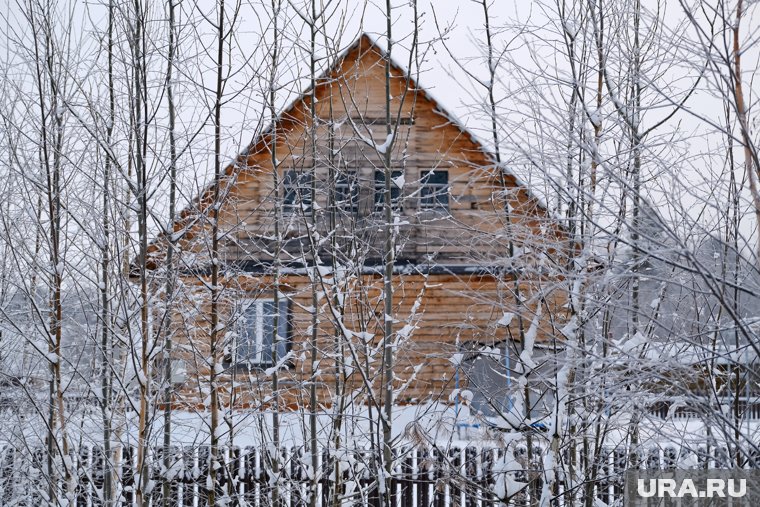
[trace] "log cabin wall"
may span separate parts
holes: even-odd
[[[501,277],[488,274],[399,274],[394,282],[394,348],[396,356],[396,401],[403,404],[436,401],[449,402],[454,388],[467,388],[467,379],[462,376],[457,380],[456,354],[469,347],[502,347],[506,339],[519,343],[521,332],[529,328],[536,314],[536,304],[542,304],[542,314],[555,317],[541,320],[537,342],[546,344],[561,336],[559,329],[564,323],[565,301],[562,291],[554,290],[550,279],[515,282],[514,276]],[[341,311],[336,309],[336,294],[325,294],[318,309],[319,324],[319,373],[315,376],[320,403],[328,407],[338,402],[340,393],[363,404],[380,394],[383,327],[382,276],[365,274],[347,282]],[[309,342],[311,326],[311,285],[307,275],[289,275],[279,287],[280,294],[288,303],[287,359],[278,367],[283,403],[293,408],[305,405],[311,380]],[[184,406],[201,407],[207,395],[208,361],[208,302],[204,284],[198,283],[188,294],[182,319],[175,321],[180,344],[176,358],[184,362],[187,380],[177,394],[177,403]],[[225,363],[225,400],[241,408],[253,408],[265,405],[270,398],[271,365],[237,363],[232,359]],[[269,299],[274,291],[271,278],[245,275],[224,280],[223,319],[226,352],[233,355],[241,317],[234,307],[241,299]],[[515,288],[529,302],[534,294],[551,294],[539,303],[529,303],[505,326],[503,318],[506,310],[515,310]],[[335,390],[337,385],[344,385],[345,392]],[[235,384],[233,400],[228,399]]]

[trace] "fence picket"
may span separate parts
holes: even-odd
[[[478,496],[479,496],[477,488],[478,481],[477,458],[478,452],[474,447],[468,446],[465,450],[465,463],[464,474],[466,483],[465,492],[465,507],[478,507]]]
[[[433,507],[445,507],[446,503],[446,477],[444,473],[445,467],[445,455],[439,449],[435,448],[432,451],[433,473],[433,488],[434,492],[433,499]]]
[[[494,456],[494,449],[485,448],[481,450],[481,472],[480,483],[482,499],[481,503],[482,507],[496,507],[496,498],[493,492],[494,486],[495,484],[493,472]]]
[[[500,473],[494,469],[507,452],[514,452],[515,460],[530,467],[512,474],[517,481],[533,480],[533,484],[511,500],[516,505],[531,504],[539,499],[544,478],[541,457],[545,451],[539,446],[532,447],[531,462],[527,463],[527,447],[518,445],[513,449],[472,447],[443,449],[404,446],[393,449],[393,474],[386,484],[392,507],[495,507],[501,503],[493,492]],[[209,485],[210,448],[206,445],[191,447],[169,447],[169,468],[164,467],[164,447],[149,450],[150,478],[154,487],[148,494],[150,507],[164,506],[164,480],[168,483],[169,501],[165,503],[171,507],[203,507],[207,505],[209,488],[214,486],[218,498],[228,498],[228,505],[246,505],[252,507],[270,507],[273,487],[267,468],[273,457],[263,448],[221,447],[216,485]],[[99,445],[70,450],[70,480],[66,483],[59,477],[59,490],[69,489],[73,494],[72,507],[103,507],[101,496],[106,474],[112,466],[117,479],[113,489],[118,496],[115,505],[119,507],[135,507],[136,450],[132,447],[114,448],[112,464]],[[347,506],[381,507],[375,457],[369,449],[355,450],[348,454],[332,453],[326,448],[320,454],[316,505],[320,507]],[[694,453],[670,446],[659,448],[602,448],[596,456],[589,452],[589,466],[596,467],[596,479],[592,494],[601,504],[614,505],[622,501],[624,472],[636,464],[642,468],[671,470],[693,458]],[[0,448],[0,505],[28,506],[44,504],[48,488],[46,449],[38,448],[26,452],[8,446]],[[305,507],[310,504],[311,484],[307,470],[312,456],[302,446],[279,449],[277,458],[281,464],[277,485],[283,507]],[[715,446],[696,449],[697,465],[714,467],[731,465],[731,458],[726,448]],[[558,478],[561,482],[552,487],[560,505],[568,501],[562,476]]]
[[[123,484],[122,505],[131,507],[134,503],[134,480],[133,455],[131,447],[127,446],[123,450],[121,475]]]
[[[401,507],[413,507],[413,481],[412,476],[414,468],[413,460],[413,456],[409,448],[402,448],[401,453],[401,475],[398,481],[400,486],[400,499]]]
[[[461,496],[462,492],[459,485],[461,474],[461,467],[462,463],[461,458],[461,449],[454,447],[449,452],[449,460],[451,471],[449,475],[449,503],[453,506],[461,506]]]

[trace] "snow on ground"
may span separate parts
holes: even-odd
[[[478,418],[470,416],[468,407],[432,403],[397,407],[394,411],[393,438],[446,442],[450,445],[464,444],[475,439],[481,440],[486,438],[483,426]],[[257,446],[272,440],[273,417],[272,411],[237,410],[231,413],[222,413],[221,422],[222,430],[219,434],[222,443],[244,447]],[[46,433],[43,420],[36,414],[0,413],[0,444],[23,444],[32,447],[42,444]],[[172,440],[175,445],[203,445],[210,443],[210,411],[183,411],[175,410],[172,415]],[[353,407],[342,414],[343,423],[341,432],[343,443],[351,439],[358,445],[368,444],[372,420],[375,434],[382,436],[382,431],[377,428],[378,415],[376,409],[371,413],[367,407]],[[301,446],[308,438],[309,414],[302,411],[291,411],[279,413],[280,439],[283,446]],[[70,436],[86,445],[102,444],[102,422],[97,407],[93,407],[87,415],[69,419],[67,426]],[[137,443],[137,415],[131,412],[113,440],[133,445]],[[318,414],[317,421],[321,439],[332,439],[335,414],[325,411]],[[151,440],[158,444],[163,441],[163,413],[157,413],[153,419]]]
[[[466,405],[430,403],[398,407],[394,410],[393,437],[404,443],[436,442],[440,446],[492,445],[498,447],[520,435],[502,432],[492,428],[499,426],[498,421],[490,421],[471,415]],[[717,426],[709,426],[695,417],[664,420],[656,417],[647,417],[639,425],[639,439],[644,447],[697,449],[708,445],[719,447],[733,438],[733,432],[729,435],[723,434]],[[222,415],[221,444],[245,447],[257,447],[272,441],[273,413],[250,410],[239,410]],[[39,416],[6,412],[0,415],[0,444],[28,447],[41,446],[44,441],[45,425]],[[176,445],[196,446],[209,444],[210,412],[174,411],[172,417],[172,442]],[[376,436],[382,439],[382,430],[377,427],[378,414],[375,409],[371,414],[367,407],[352,407],[343,414],[341,434],[342,445],[368,446],[372,427]],[[73,446],[102,444],[102,427],[99,411],[94,408],[87,416],[68,420],[68,432]],[[309,439],[308,414],[300,411],[279,414],[280,442],[285,447],[299,446]],[[606,445],[612,449],[625,439],[629,429],[630,415],[617,415],[610,422]],[[113,438],[114,443],[137,445],[137,416],[128,418]],[[333,440],[335,415],[330,412],[320,412],[317,417],[321,442]],[[754,420],[744,423],[740,429],[743,436],[760,443],[760,421]],[[152,426],[151,442],[159,446],[163,439],[163,414],[156,414]]]

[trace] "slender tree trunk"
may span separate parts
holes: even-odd
[[[309,420],[310,443],[312,475],[309,500],[311,507],[315,507],[317,502],[318,464],[319,455],[318,442],[317,412],[318,408],[317,389],[317,378],[318,352],[317,343],[319,331],[319,295],[318,272],[319,254],[317,245],[312,240],[312,277],[311,286],[312,308],[310,346],[310,364],[309,405],[310,409]],[[317,126],[316,103],[316,55],[317,17],[316,0],[311,0],[310,38],[310,141],[312,158],[310,198],[311,204],[310,217],[312,233],[317,232],[317,212],[315,204],[317,195],[316,187],[317,183]],[[336,482],[336,492],[339,486]]]
[[[640,311],[640,270],[643,256],[640,242],[641,228],[641,160],[642,140],[640,136],[641,94],[641,65],[640,24],[641,6],[639,0],[635,0],[634,10],[634,34],[632,80],[633,95],[631,103],[631,114],[632,118],[630,128],[633,158],[633,181],[631,239],[633,253],[631,270],[632,278],[631,298],[632,330],[635,334],[639,332]],[[631,449],[631,466],[635,468],[638,464],[639,426],[640,415],[638,408],[634,406],[629,430]]]
[[[52,28],[48,23],[44,23],[44,28],[38,25],[32,6],[30,6],[29,17],[33,33],[36,73],[36,87],[41,129],[41,161],[45,176],[45,193],[49,223],[48,231],[50,287],[48,307],[49,317],[48,345],[49,383],[49,401],[47,445],[48,455],[48,494],[51,502],[59,502],[58,476],[54,457],[60,453],[65,473],[65,480],[68,481],[69,473],[65,458],[68,454],[61,372],[62,318],[61,297],[63,266],[61,251],[61,185],[63,126],[60,91],[56,78],[57,74],[55,68],[56,59]],[[53,19],[49,4],[44,4],[45,20]],[[50,93],[50,105],[48,108],[46,97]],[[60,448],[58,442],[58,431],[61,439]],[[42,41],[40,41],[40,30],[42,30]]]
[[[216,60],[217,68],[214,113],[214,191],[211,213],[211,294],[210,323],[211,327],[210,340],[210,407],[211,414],[210,431],[210,440],[211,444],[209,470],[210,483],[208,491],[208,503],[211,507],[216,505],[217,482],[217,468],[220,464],[219,434],[218,430],[220,426],[219,416],[220,408],[218,379],[219,329],[219,299],[221,294],[219,266],[220,262],[219,253],[219,209],[221,205],[221,188],[223,175],[221,145],[221,112],[224,86],[223,65],[225,34],[225,0],[219,0],[219,13],[217,29],[217,56]]]
[[[172,309],[175,285],[174,255],[175,245],[174,225],[176,216],[176,190],[177,154],[175,134],[175,128],[176,114],[174,100],[173,71],[176,47],[175,36],[175,7],[174,0],[169,0],[168,5],[169,16],[168,37],[169,35],[166,87],[168,107],[170,159],[169,176],[169,211],[167,236],[166,277],[164,317],[163,321],[164,345],[163,353],[164,359],[164,391],[163,462],[164,467],[163,488],[163,501],[164,507],[169,507],[172,501],[169,474],[172,464],[171,446],[172,426],[172,394],[173,390],[172,367],[173,332],[172,319]]]
[[[278,157],[277,146],[278,141],[276,99],[278,61],[279,57],[278,46],[280,40],[279,18],[281,10],[281,0],[272,0],[271,4],[272,8],[273,38],[271,56],[271,73],[268,93],[271,130],[270,152],[273,171],[273,183],[275,191],[275,218],[274,222],[275,248],[273,263],[273,300],[274,308],[272,349],[271,350],[272,364],[276,365],[278,361],[277,352],[280,303],[279,305],[280,266],[282,247],[282,233],[281,226],[282,214],[278,199],[279,193]],[[272,395],[271,401],[272,419],[272,443],[273,455],[269,456],[271,471],[275,479],[272,488],[272,506],[277,507],[283,505],[280,495],[279,481],[280,469],[280,424],[279,413],[280,401],[278,368],[274,368],[271,381]]]
[[[393,334],[393,269],[395,260],[393,226],[392,177],[393,151],[395,135],[391,109],[391,60],[393,44],[392,37],[392,19],[391,0],[386,0],[387,57],[385,61],[385,116],[387,140],[383,163],[384,167],[384,274],[383,359],[384,392],[383,396],[384,412],[381,417],[383,432],[383,452],[384,476],[378,478],[381,484],[380,491],[383,504],[390,507],[391,503],[390,489],[393,470],[392,453],[393,397],[394,365]]]
[[[749,183],[754,206],[755,218],[755,225],[757,233],[757,243],[756,262],[760,268],[760,190],[758,186],[758,179],[760,175],[760,166],[757,159],[757,153],[753,151],[753,145],[745,103],[741,61],[742,49],[740,41],[740,31],[741,23],[744,13],[744,5],[743,0],[737,0],[736,7],[736,18],[732,28],[733,36],[733,77],[736,113],[740,128],[744,157],[745,170]]]
[[[148,198],[147,151],[148,122],[145,42],[144,23],[144,10],[141,0],[134,0],[135,16],[135,27],[132,40],[134,83],[133,111],[135,119],[134,126],[134,136],[135,174],[137,179],[138,223],[138,262],[140,293],[140,355],[138,381],[140,394],[137,467],[139,478],[137,482],[136,495],[138,505],[147,505],[146,488],[149,482],[148,445],[150,434],[149,416],[151,391],[150,345],[149,296],[147,261],[148,247],[147,231],[148,211],[147,202]]]
[[[101,408],[103,428],[103,435],[104,469],[103,499],[105,507],[113,506],[113,478],[112,471],[113,461],[111,445],[111,430],[112,418],[111,401],[112,357],[110,353],[111,347],[111,318],[109,298],[110,262],[110,212],[111,158],[107,153],[105,157],[103,180],[103,214],[102,221],[103,233],[101,253],[101,327]],[[111,148],[115,116],[115,95],[113,69],[113,48],[114,6],[111,0],[108,10],[108,64],[109,115],[106,133],[106,144]]]

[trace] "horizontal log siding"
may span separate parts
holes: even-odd
[[[407,385],[396,397],[400,403],[413,403],[438,399],[447,400],[454,387],[455,367],[451,360],[458,349],[457,343],[476,342],[491,346],[508,338],[520,340],[519,319],[514,317],[508,329],[498,324],[505,311],[516,312],[513,292],[514,282],[489,276],[415,275],[399,275],[395,282],[394,300],[395,332],[410,324],[417,328],[406,338],[400,338],[396,353],[395,373],[398,386]],[[368,375],[374,390],[378,393],[381,362],[382,319],[381,278],[362,275],[345,296],[344,326],[355,335],[336,340],[340,328],[324,300],[319,310],[319,374],[316,379],[321,403],[328,405],[333,403],[336,368],[340,369],[348,363],[355,368],[347,378],[350,390],[355,390],[357,400],[367,402],[367,383],[359,371],[370,359]],[[196,293],[198,298],[187,298],[180,314],[196,316],[177,323],[177,331],[190,330],[179,341],[177,356],[188,364],[187,382],[178,392],[177,403],[195,406],[204,406],[204,380],[208,375],[208,366],[201,358],[208,357],[208,323],[205,317],[207,310],[201,285],[189,293]],[[291,302],[293,362],[280,372],[287,405],[298,406],[309,380],[308,347],[311,297],[308,278],[300,276],[286,276],[279,289]],[[269,392],[269,376],[263,368],[244,370],[229,368],[225,373],[225,391],[229,393],[233,378],[238,384],[234,404],[253,407],[265,402]],[[229,312],[235,299],[241,297],[270,297],[274,289],[265,278],[242,276],[225,281],[223,310],[227,316],[223,321],[232,329]],[[551,312],[557,318],[565,313],[563,291],[545,294],[543,313]],[[537,342],[546,342],[559,335],[548,319],[543,319]],[[537,303],[533,301],[522,307],[523,325],[526,330],[532,321]],[[519,287],[524,298],[536,293],[539,284],[522,281]],[[368,341],[360,332],[374,335]],[[201,301],[200,307],[191,301]]]

